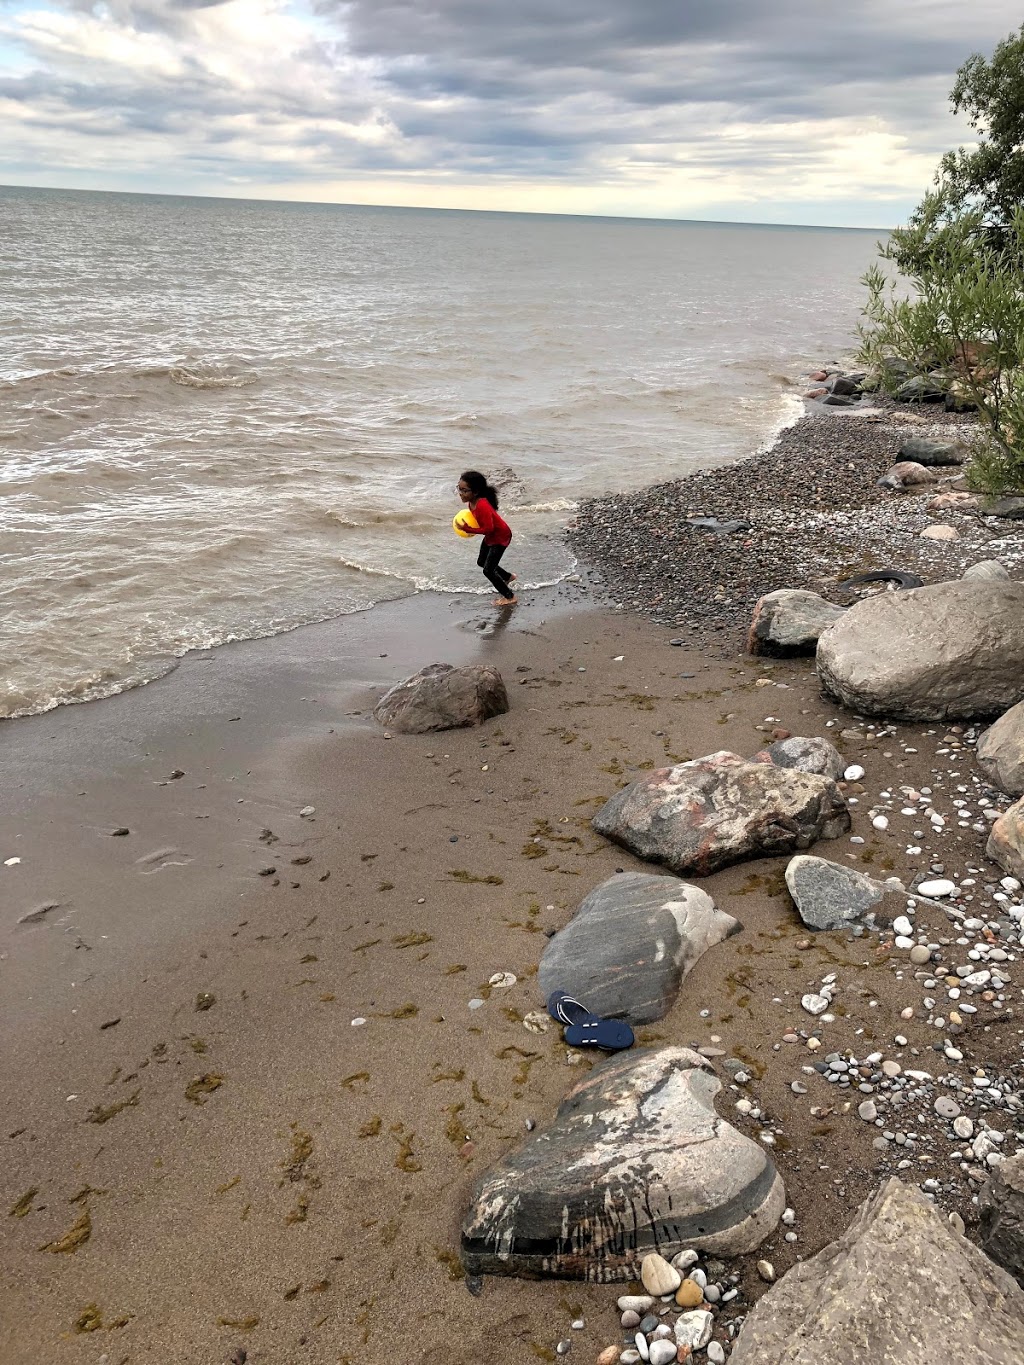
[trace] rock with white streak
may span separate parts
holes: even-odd
[[[818,671],[824,690],[856,713],[910,720],[936,720],[997,715],[1024,699],[1024,583],[957,580],[865,599],[855,604],[820,638],[817,653]]]
[[[714,1326],[714,1315],[706,1310],[696,1310],[681,1314],[675,1325],[676,1342],[681,1346],[689,1346],[693,1352],[702,1349],[710,1340]]]
[[[731,1365],[848,1365],[865,1360],[881,1365],[930,1365],[953,1360],[975,1361],[987,1365],[1020,1365],[1024,1335],[1024,1293],[1008,1275],[954,1229],[943,1214],[918,1192],[892,1178],[860,1208],[847,1232],[811,1259],[795,1264],[749,1313],[730,1359]]]
[[[1009,709],[982,734],[976,749],[977,761],[991,782],[1002,791],[1013,796],[1024,796],[1024,701]]]
[[[714,1112],[713,1097],[721,1087],[706,1061],[688,1048],[672,1046],[621,1054],[599,1065],[565,1097],[552,1124],[510,1153],[478,1180],[462,1229],[462,1259],[469,1274],[489,1273],[586,1279],[597,1283],[638,1279],[643,1258],[654,1251],[667,1258],[690,1247],[726,1257],[754,1250],[776,1225],[785,1205],[783,1183],[764,1148],[738,1132]]]
[[[1019,878],[1024,878],[1024,798],[1021,798],[993,823],[986,849],[987,856],[1001,866],[1005,872]]]
[[[749,761],[725,750],[692,761],[653,771],[614,795],[596,815],[592,824],[597,831],[645,859],[668,866],[673,872],[705,875],[743,859],[804,850],[818,839],[835,839],[850,828],[850,814],[835,782],[819,775]]]
[[[681,981],[703,953],[740,929],[738,920],[718,909],[708,893],[675,877],[630,872],[612,876],[584,899],[572,919],[548,942],[539,965],[538,984],[545,1000],[558,988],[566,991],[602,1017],[622,1018],[637,1026],[662,1018],[675,1002]]]

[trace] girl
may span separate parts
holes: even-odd
[[[470,507],[480,529],[472,534],[481,534],[483,539],[478,557],[478,563],[487,579],[499,594],[495,605],[504,606],[516,605],[517,599],[511,586],[516,576],[498,565],[512,538],[512,531],[498,513],[498,493],[482,473],[471,470],[463,473],[456,488],[462,501]]]

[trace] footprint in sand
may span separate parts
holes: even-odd
[[[192,862],[192,857],[173,846],[156,850],[136,860],[135,865],[141,874],[150,875],[170,866],[184,866]]]

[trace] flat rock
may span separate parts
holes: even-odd
[[[568,924],[548,942],[539,965],[538,984],[545,1000],[556,989],[564,989],[602,1017],[625,1019],[638,1026],[662,1018],[675,1002],[682,979],[706,950],[741,929],[738,921],[718,908],[707,893],[674,877],[630,872],[615,875],[587,895]]]
[[[973,580],[1004,581],[1009,579],[1009,573],[1005,565],[998,558],[980,561],[966,569],[962,576],[963,580],[969,581]]]
[[[962,510],[974,509],[978,507],[979,501],[978,497],[970,492],[953,490],[935,494],[929,498],[926,504],[927,509],[931,511]]]
[[[1024,798],[1021,798],[997,819],[993,824],[985,853],[1009,874],[1018,878],[1024,878]]]
[[[595,830],[650,862],[663,863],[675,872],[705,875],[746,858],[768,856],[807,848],[818,839],[836,838],[850,828],[850,814],[835,782],[819,775],[748,761],[726,750],[696,760],[654,771],[615,794],[592,820]]]
[[[739,1133],[715,1113],[712,1099],[722,1086],[702,1057],[686,1047],[672,1046],[620,1054],[599,1065],[564,1098],[550,1127],[535,1134],[478,1180],[462,1228],[462,1258],[468,1274],[496,1273],[534,1277],[551,1276],[605,1282],[638,1280],[643,1257],[654,1250],[668,1259],[689,1247],[728,1257],[755,1249],[776,1225],[785,1205],[783,1182],[763,1147]]]
[[[979,1195],[981,1249],[994,1261],[1010,1273],[1020,1285],[1024,1286],[1024,1154],[1016,1154],[997,1165]]]
[[[457,668],[443,663],[434,663],[395,685],[383,696],[374,709],[374,716],[385,727],[401,733],[416,734],[477,725],[494,716],[508,712],[509,706],[506,689],[499,671],[488,665],[474,665]]]
[[[938,720],[999,714],[1024,698],[1024,583],[956,580],[861,600],[819,638],[816,664],[824,690],[857,713],[913,720]]]
[[[845,610],[810,591],[794,589],[781,589],[762,596],[755,605],[746,647],[751,654],[784,657],[814,653],[817,641],[822,632],[840,618]]]
[[[890,913],[879,915],[880,922],[887,927],[905,907],[906,899],[902,884],[896,879],[886,882],[880,882],[853,868],[810,855],[795,855],[788,863],[785,874],[787,887],[803,923],[814,930],[837,930],[854,923],[866,922],[876,928],[876,913],[887,895],[892,897]]]
[[[907,380],[896,389],[894,396],[897,402],[908,403],[919,402],[941,402],[946,398],[947,384],[930,375],[918,375]]]
[[[984,732],[978,743],[976,751],[977,761],[991,782],[1002,791],[1013,796],[1024,796],[1024,701],[1009,709]]]
[[[1024,497],[1018,496],[1007,496],[1009,497],[991,498],[983,500],[981,504],[981,510],[984,515],[993,516],[998,518],[1015,520],[1024,518]]]
[[[748,1314],[730,1359],[731,1365],[845,1365],[866,1360],[878,1365],[936,1365],[941,1361],[963,1360],[995,1365],[1019,1365],[1024,1334],[1024,1294],[1011,1277],[962,1236],[923,1195],[892,1178],[860,1208],[847,1232],[811,1259],[796,1263]]]
[[[923,528],[919,534],[922,538],[946,541],[958,540],[960,536],[958,530],[952,525],[939,523],[929,525]]]
[[[899,448],[898,455],[900,460],[915,461],[926,466],[958,466],[964,463],[968,453],[966,448],[959,442],[945,442],[932,439],[912,437],[904,441]]]
[[[846,765],[843,757],[829,741],[821,737],[791,736],[785,739],[776,741],[751,757],[751,762],[768,762],[782,768],[791,768],[837,780],[842,776]]]

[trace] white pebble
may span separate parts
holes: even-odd
[[[865,770],[861,765],[855,764],[851,764],[845,770],[843,776],[846,781],[860,781],[865,775]]]
[[[889,825],[889,821],[887,817],[883,815],[877,815],[872,820],[872,824],[875,829],[882,831],[887,829]]]
[[[956,889],[955,883],[947,879],[937,879],[921,883],[915,889],[920,895],[930,898],[944,897],[952,894]]]

